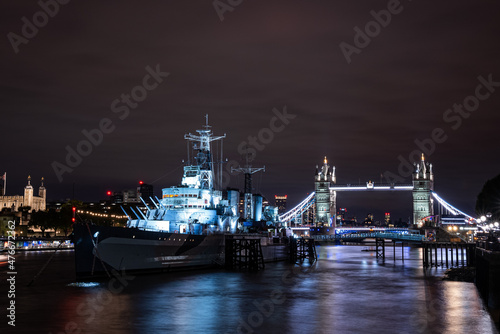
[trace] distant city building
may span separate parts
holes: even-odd
[[[47,202],[46,205],[46,210],[52,210],[58,212],[60,212],[61,209],[63,204],[65,204],[61,201],[57,201],[55,202]]]
[[[151,204],[151,198],[154,198],[154,189],[153,185],[147,184],[142,181],[140,181],[139,184],[138,191],[140,195],[146,202]]]
[[[297,219],[296,223],[305,224],[314,224],[315,218],[315,207],[313,204],[312,206],[303,212],[301,216]]]
[[[114,204],[122,204],[123,202],[124,196],[124,192],[120,193],[121,192],[115,192],[117,193],[113,193],[110,198],[110,202]]]
[[[339,208],[339,210],[337,212],[337,221],[340,223],[346,220],[347,209],[345,208]]]
[[[133,189],[122,191],[122,199],[123,203],[137,203],[137,204],[141,203],[140,198],[141,194],[140,196],[139,188],[136,190]]]
[[[279,214],[282,214],[286,212],[286,209],[287,195],[275,195],[275,205],[278,209]]]
[[[38,191],[38,196],[34,196],[34,189],[31,183],[31,178],[32,177],[28,176],[27,184],[24,189],[24,195],[5,196],[7,195],[0,196],[0,209],[10,209],[12,212],[17,211],[21,207],[29,207],[28,212],[37,211],[42,211],[46,210],[46,189],[44,186],[44,178],[41,179],[41,184]],[[4,173],[2,184],[2,193],[5,193],[5,186],[6,182]]]
[[[150,197],[154,198],[154,190],[153,185],[146,184],[140,181],[139,186],[135,189],[124,190],[120,192],[114,192],[108,191],[108,196],[110,196],[110,202],[116,204],[142,204],[141,196],[146,203],[152,204]]]
[[[389,212],[387,212],[386,211],[384,220],[386,224],[389,224],[391,221],[391,216]]]
[[[309,223],[310,224],[314,224],[314,222],[316,213],[315,209],[317,208],[313,205],[311,205],[311,206],[306,212],[306,214],[305,221]]]

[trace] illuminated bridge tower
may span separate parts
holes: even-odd
[[[434,177],[432,169],[432,164],[426,162],[423,153],[421,159],[421,160],[418,164],[414,163],[415,167],[415,171],[413,174],[413,223],[417,224],[426,217],[434,215],[432,192],[434,188]]]
[[[316,197],[315,208],[316,213],[315,217],[315,221],[316,226],[330,226],[331,217],[335,215],[336,209],[336,196],[335,191],[330,191],[331,182],[335,183],[335,167],[331,168],[328,164],[327,158],[325,157],[323,166],[319,169],[316,165],[315,186]]]

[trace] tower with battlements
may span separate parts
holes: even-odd
[[[18,211],[20,207],[30,207],[29,212],[36,211],[46,211],[46,189],[44,186],[44,180],[42,177],[37,197],[34,193],[34,188],[31,184],[31,178],[32,177],[28,176],[27,185],[25,186],[23,195],[5,196],[0,196],[0,210],[4,209],[8,209],[14,212]]]
[[[432,192],[434,188],[434,177],[431,164],[425,161],[424,155],[422,153],[421,161],[417,163],[414,163],[415,169],[412,179],[413,181],[413,223],[417,224],[427,217],[434,215]]]
[[[34,191],[32,184],[31,186],[31,178],[32,177],[28,176],[28,184],[25,186],[24,191],[24,201],[23,206],[26,207],[30,207],[30,209],[33,205],[33,201]]]
[[[336,208],[335,207],[336,200],[334,191],[330,192],[330,187],[332,183],[335,183],[335,167],[330,167],[327,158],[325,157],[323,165],[320,169],[317,165],[316,167],[315,180],[315,186],[316,198],[315,209],[316,213],[314,223],[315,221],[316,226],[331,226],[331,218],[335,213]]]

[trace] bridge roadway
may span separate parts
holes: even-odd
[[[425,235],[419,235],[419,231],[403,228],[387,228],[375,227],[371,228],[367,227],[355,227],[351,228],[347,227],[335,228],[335,234],[325,235],[311,235],[311,237],[318,241],[323,241],[344,240],[348,239],[355,240],[370,238],[378,238],[387,239],[395,241],[403,241],[419,243],[426,241]],[[310,230],[315,227],[311,226],[309,227],[297,227],[291,229],[293,230]]]
[[[370,232],[366,233],[354,233],[339,235],[312,235],[311,237],[318,241],[343,240],[356,240],[370,238],[376,238],[387,239],[395,241],[403,241],[420,243],[426,240],[425,236],[421,235],[416,235],[408,234],[408,235],[396,233],[380,232]]]
[[[413,184],[376,184],[372,182],[366,182],[366,185],[360,185],[346,184],[344,185],[336,184],[330,187],[330,191],[360,191],[364,190],[371,191],[369,190],[380,191],[412,191],[414,188]]]

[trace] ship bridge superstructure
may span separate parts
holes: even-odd
[[[191,148],[188,144],[188,159],[185,166],[180,186],[176,186],[162,189],[162,199],[150,198],[155,207],[151,208],[142,200],[146,208],[145,213],[137,208],[132,210],[133,214],[137,219],[129,218],[128,226],[150,231],[157,231],[192,234],[203,234],[220,231],[226,232],[235,230],[238,217],[233,213],[237,211],[238,203],[234,203],[229,199],[223,199],[222,192],[214,189],[214,163],[211,151],[211,143],[223,139],[227,135],[219,136],[213,135],[207,116],[206,123],[201,130],[197,130],[195,134],[190,133],[185,135],[185,139],[192,143]]]
[[[208,115],[206,115],[206,125],[203,125],[204,129],[196,130],[197,134],[188,133],[184,137],[185,139],[194,143],[192,148],[195,153],[192,165],[191,162],[190,155],[188,151],[188,165],[184,167],[184,174],[182,180],[182,185],[199,189],[204,189],[213,190],[214,184],[214,164],[211,152],[211,142],[224,139],[227,135],[217,136],[213,135],[211,128],[208,124]]]

